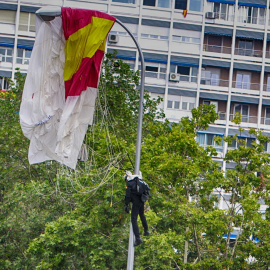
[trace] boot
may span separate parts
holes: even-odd
[[[148,230],[144,232],[144,236],[149,236],[150,234],[150,232]]]
[[[134,246],[137,246],[141,244],[142,242],[143,244],[143,240],[140,238],[136,238],[136,240]]]

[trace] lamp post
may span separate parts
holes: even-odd
[[[116,22],[122,26],[126,30],[133,40],[138,50],[141,61],[141,78],[140,89],[139,112],[138,116],[137,135],[136,146],[135,167],[134,174],[138,176],[140,169],[140,162],[141,148],[142,132],[143,110],[144,91],[145,77],[145,68],[144,59],[142,51],[138,42],[134,36],[131,32],[120,20],[116,19]],[[61,7],[44,7],[36,11],[36,15],[40,17],[43,21],[49,21],[53,19],[58,16],[61,16]],[[133,270],[134,262],[134,235],[132,225],[130,222],[129,246],[128,251],[127,270]]]

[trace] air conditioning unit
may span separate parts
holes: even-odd
[[[216,17],[214,12],[206,12],[206,18],[209,19],[215,19]]]
[[[116,43],[120,40],[119,39],[118,35],[114,34],[109,34],[108,38],[108,42],[112,43]]]
[[[179,81],[180,79],[180,75],[176,73],[170,73],[169,80],[172,81]]]

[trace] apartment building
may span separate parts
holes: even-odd
[[[260,128],[270,135],[270,41],[269,0],[113,0],[1,0],[0,5],[0,90],[8,87],[5,77],[14,77],[16,67],[26,74],[35,36],[35,11],[44,6],[67,6],[99,10],[110,14],[116,17],[127,26],[139,42],[143,51],[146,65],[146,89],[150,92],[152,97],[162,96],[164,101],[160,105],[169,120],[176,122],[180,120],[182,116],[191,116],[191,109],[201,104],[214,104],[219,117],[215,124],[210,126],[207,131],[199,132],[198,141],[204,147],[211,145],[215,147],[219,153],[217,159],[224,170],[232,169],[233,165],[224,163],[223,158],[228,148],[227,144],[215,145],[214,136],[234,135],[238,132],[238,128],[232,121],[236,112],[242,115],[242,126],[247,130],[240,135],[250,144],[254,139],[248,132],[248,128]],[[140,69],[139,54],[132,39],[120,24],[115,24],[108,37],[107,51],[117,50],[119,58],[129,63],[132,68]],[[265,150],[270,152],[270,146],[265,144]],[[238,147],[235,142],[230,148]]]

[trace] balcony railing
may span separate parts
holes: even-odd
[[[226,120],[226,112],[220,112],[222,111],[218,112],[218,120]]]
[[[234,20],[234,15],[232,14],[225,13],[219,12],[215,12],[215,19],[227,21],[229,21],[233,22]]]
[[[251,123],[256,124],[257,122],[257,116],[241,115],[241,122],[244,123]],[[230,114],[230,120],[231,122],[234,118],[234,114]]]
[[[192,82],[197,83],[197,76],[184,75],[180,74],[180,78],[179,81],[184,82]]]
[[[211,52],[220,53],[227,54],[231,54],[231,47],[222,46],[218,46],[214,45],[204,44],[204,51]]]
[[[253,16],[238,16],[238,22],[246,24],[247,23],[251,24],[255,24],[264,25],[265,23],[265,16],[257,16],[259,17]]]
[[[255,57],[262,57],[262,50],[245,49],[243,48],[236,48],[235,50],[235,54],[238,55],[246,56]]]
[[[147,71],[145,73],[145,77],[154,78],[160,79],[164,79],[165,81],[166,77],[166,73],[159,72],[155,72]]]
[[[227,87],[229,86],[229,82],[228,80],[224,80],[212,78],[202,78],[201,80],[201,84],[204,85],[218,86],[223,87]]]
[[[232,84],[232,88],[242,89],[251,90],[258,90],[259,92],[260,88],[260,84],[258,83],[251,83],[240,81],[233,81]]]
[[[270,118],[266,117],[262,117],[261,120],[261,124],[265,125],[269,125],[270,127]]]

